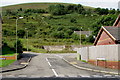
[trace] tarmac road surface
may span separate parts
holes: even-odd
[[[62,59],[63,56],[72,55],[73,57],[77,55],[75,54],[49,54],[33,53],[30,53],[32,56],[33,54],[37,56],[34,56],[29,64],[26,68],[20,70],[9,72],[2,73],[2,77],[5,78],[10,78],[8,77],[12,78],[17,77],[17,78],[22,77],[32,78],[47,77],[100,77],[98,78],[105,77],[113,77],[116,75],[113,75],[101,73],[91,72],[93,71],[81,70],[76,68],[71,65],[70,65],[63,60]]]

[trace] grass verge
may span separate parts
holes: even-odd
[[[0,67],[4,67],[9,65],[16,61],[17,60],[0,60]]]

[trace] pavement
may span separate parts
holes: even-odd
[[[32,57],[28,55],[23,53],[22,56],[22,57],[23,58],[19,59],[13,63],[8,66],[1,68],[0,69],[0,73],[2,73],[12,71],[19,70],[24,68],[28,66],[28,64],[30,61]],[[26,55],[27,55],[27,56],[26,57]]]
[[[118,75],[120,70],[116,69],[111,69],[97,66],[84,62],[81,61],[76,59],[73,55],[73,57],[71,56],[66,56],[62,58],[64,59],[63,60],[70,64],[71,65],[77,68],[90,71],[98,72],[110,74],[114,74]]]

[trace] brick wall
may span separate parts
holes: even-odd
[[[88,60],[89,63],[94,65],[107,68],[116,69],[120,69],[120,60],[119,62],[117,61],[109,61],[97,60],[99,61],[95,60]]]
[[[109,35],[104,31],[103,31],[96,45],[108,45],[115,44],[115,43]]]

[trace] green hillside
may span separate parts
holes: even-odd
[[[61,4],[66,6],[72,4],[72,5],[76,5],[77,4],[67,3],[23,3],[25,4],[20,4],[7,6],[2,7],[3,11],[7,9],[12,9],[12,10],[21,8],[26,9],[30,9],[28,8],[33,9],[46,9],[51,5]],[[93,7],[83,6],[86,8],[91,8]]]
[[[78,31],[83,30],[84,31],[88,30],[93,31],[96,33],[93,35],[96,35],[102,25],[108,25],[106,26],[113,24],[114,20],[115,20],[119,13],[120,12],[113,9],[114,10],[112,10],[97,8],[86,7],[79,4],[58,3],[57,3],[28,3],[24,4],[21,4],[3,7],[3,15],[2,17],[3,21],[2,27],[3,31],[3,41],[9,45],[7,46],[14,48],[16,37],[16,19],[21,16],[25,18],[21,19],[18,19],[17,29],[18,33],[17,35],[19,40],[22,42],[24,50],[26,50],[27,46],[27,38],[26,40],[27,34],[27,30],[28,32],[28,42],[29,50],[37,52],[43,51],[41,52],[48,52],[42,48],[45,45],[79,45],[80,40],[82,40],[81,41],[83,45],[87,45],[92,44],[94,40],[92,35],[89,37],[84,36],[86,35],[81,35],[81,39],[80,39],[80,35],[75,34],[74,31]]]

